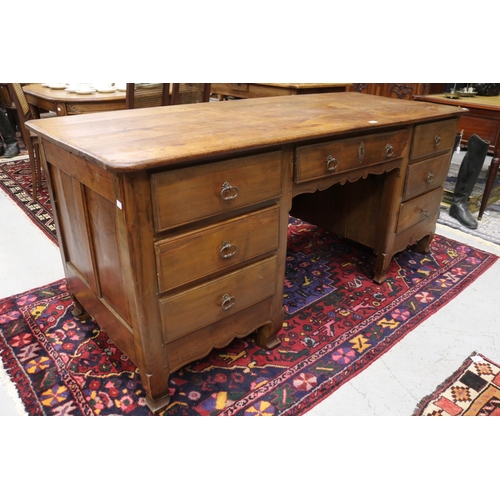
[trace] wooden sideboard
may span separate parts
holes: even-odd
[[[417,95],[424,95],[432,93],[437,93],[444,92],[445,86],[447,84],[431,83],[354,83],[349,88],[350,91],[400,99],[411,100]]]
[[[211,83],[211,93],[218,95],[220,99],[224,99],[228,97],[241,98],[257,98],[294,95],[339,92],[346,92],[351,84],[348,83]]]
[[[289,212],[372,248],[375,255],[373,279],[383,283],[392,255],[415,243],[425,253],[434,234],[439,205],[461,109],[450,106],[404,101],[349,92],[345,93],[251,99],[109,112],[29,121],[28,128],[40,137],[42,165],[48,180],[68,287],[75,301],[75,316],[88,312],[139,368],[149,407],[156,413],[169,403],[168,376],[178,368],[256,330],[257,345],[269,350],[278,345],[283,316],[282,306]]]

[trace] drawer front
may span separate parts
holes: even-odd
[[[370,165],[385,162],[402,156],[408,141],[408,129],[387,133],[370,135],[318,144],[298,147],[296,151],[296,182],[303,182],[332,175]]]
[[[170,290],[178,286],[209,275],[213,273],[276,249],[278,245],[279,225],[279,207],[273,207],[227,221],[207,228],[157,242],[155,245],[160,293]]]
[[[275,294],[277,275],[277,257],[273,257],[249,266],[203,285],[194,288],[186,292],[178,294],[160,301],[164,337],[164,341],[168,342],[234,314],[263,300]]]
[[[408,199],[425,192],[436,188],[443,184],[446,179],[450,163],[450,155],[446,154],[420,162],[412,164],[408,166],[408,171],[405,182],[404,199]]]
[[[156,231],[160,231],[211,216],[279,197],[281,193],[281,152],[276,152],[174,170],[152,175],[152,197]]]
[[[457,119],[449,120],[419,125],[415,126],[415,129],[410,156],[412,160],[420,158],[429,155],[447,151],[453,148],[457,131]]]
[[[437,189],[406,202],[402,203],[396,231],[398,233],[436,214],[439,209],[442,193],[442,187],[437,188]]]

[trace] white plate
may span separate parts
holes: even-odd
[[[113,87],[109,87],[111,88],[96,88],[97,92],[104,93],[108,93],[115,92],[116,89]]]
[[[76,92],[75,93],[82,95],[86,95],[91,94],[95,91],[91,89],[78,89],[74,91]]]
[[[119,91],[126,92],[126,86],[118,86],[115,88]]]
[[[66,84],[62,83],[52,83],[47,86],[52,89],[64,89],[66,88]]]

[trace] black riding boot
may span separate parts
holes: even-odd
[[[19,155],[20,151],[17,139],[15,133],[5,112],[0,109],[0,133],[2,137],[5,142],[5,151],[2,144],[0,142],[0,156],[4,156],[7,158],[11,158],[15,156]]]
[[[468,208],[468,199],[478,178],[484,163],[488,149],[490,143],[473,134],[468,140],[467,151],[461,163],[453,196],[453,200],[449,210],[450,216],[456,219],[463,225],[472,229],[476,229],[478,225],[477,220],[473,217]]]

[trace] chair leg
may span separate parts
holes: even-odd
[[[34,152],[32,147],[28,149],[28,151],[31,168],[32,184],[33,198],[36,202],[37,198],[37,191],[38,179],[36,161]]]
[[[41,188],[42,186],[42,180],[40,160],[39,151],[39,145],[40,144],[36,143],[32,146],[34,146],[35,164],[36,176],[37,188]]]

